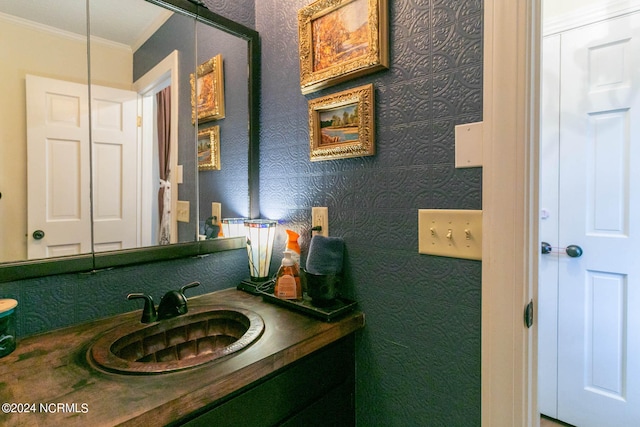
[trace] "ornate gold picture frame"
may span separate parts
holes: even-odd
[[[221,170],[220,151],[220,126],[213,126],[213,127],[202,130],[198,132],[197,147],[198,169],[199,171],[206,170]]]
[[[194,125],[197,117],[198,123],[202,123],[214,120],[225,118],[224,93],[223,60],[220,53],[202,64],[196,69],[197,77],[194,74],[190,74],[192,115],[192,122]]]
[[[310,161],[316,161],[375,155],[374,84],[369,84],[319,98],[309,101],[310,153]]]
[[[298,11],[301,91],[305,94],[360,76],[388,68],[389,64],[388,33],[388,9],[387,0],[318,0]]]

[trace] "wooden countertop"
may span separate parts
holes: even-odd
[[[23,413],[5,413],[6,405],[0,413],[0,426],[47,426],[56,425],[111,426],[115,425],[138,426],[163,425],[181,418],[216,401],[313,352],[363,327],[364,315],[358,311],[349,313],[329,324],[264,301],[259,297],[232,288],[188,299],[191,307],[223,305],[248,309],[258,313],[265,321],[265,331],[260,339],[247,348],[229,358],[174,373],[141,376],[107,373],[92,368],[86,360],[86,352],[101,333],[121,323],[139,320],[141,310],[29,337],[19,341],[15,351],[0,360],[0,404],[14,404],[12,409]]]

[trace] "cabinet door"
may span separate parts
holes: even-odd
[[[354,337],[351,335],[288,366],[283,368],[264,380],[251,385],[240,391],[238,395],[217,403],[212,407],[204,409],[204,413],[198,414],[183,423],[178,424],[191,427],[196,426],[263,427],[279,425],[292,427],[297,426],[335,426],[346,427],[355,425],[355,406],[354,402],[355,376]]]

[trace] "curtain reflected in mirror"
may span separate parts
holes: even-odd
[[[158,191],[158,205],[159,229],[157,243],[161,245],[165,245],[171,243],[171,193],[170,176],[172,172],[170,167],[171,139],[171,88],[167,87],[160,91],[156,95],[157,113],[158,166],[160,187]]]

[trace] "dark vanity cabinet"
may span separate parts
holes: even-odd
[[[352,334],[279,370],[267,377],[246,387],[197,413],[175,424],[184,426],[249,427],[284,426],[292,427],[331,426],[347,427],[355,425],[355,407],[354,403],[355,381],[354,335]]]

